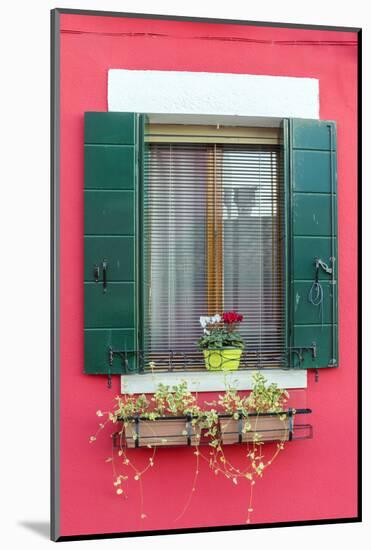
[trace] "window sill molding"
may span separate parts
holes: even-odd
[[[188,386],[191,391],[203,392],[224,391],[229,384],[239,390],[252,390],[252,377],[254,370],[245,371],[216,372],[171,372],[121,375],[121,393],[155,393],[159,384],[164,384],[172,386],[179,384],[182,381],[186,381]],[[307,370],[287,370],[274,368],[276,369],[263,369],[263,373],[269,383],[277,383],[279,387],[287,389],[300,388],[307,388]]]

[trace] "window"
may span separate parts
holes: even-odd
[[[158,368],[168,366],[169,352],[173,351],[172,364],[173,369],[186,367],[203,369],[203,362],[200,354],[195,353],[195,343],[200,334],[199,316],[230,310],[238,311],[245,316],[240,330],[247,346],[243,366],[280,366],[283,362],[284,331],[283,240],[283,192],[277,131],[268,132],[257,128],[240,128],[237,134],[234,128],[201,127],[196,128],[180,127],[163,128],[150,126],[145,158],[143,215],[144,299],[144,349],[149,351],[147,358],[154,360]]]
[[[252,366],[280,365],[286,368],[320,368],[338,366],[336,130],[334,122],[297,119],[282,119],[279,144],[269,128],[262,131],[260,144],[246,129],[238,128],[232,140],[228,129],[221,129],[218,139],[207,130],[192,128],[193,136],[170,135],[166,127],[150,142],[146,166],[144,160],[144,117],[133,113],[85,113],[84,257],[84,372],[91,374],[118,374],[136,372],[144,368],[143,347],[161,353],[161,347],[190,349],[199,333],[198,318],[200,314],[223,309],[241,309],[247,320],[244,329]],[[309,291],[317,280],[321,285],[321,303],[308,299]],[[252,361],[257,349],[260,361]]]

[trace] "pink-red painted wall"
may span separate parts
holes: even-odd
[[[241,483],[236,485],[211,473],[206,463],[201,465],[198,485],[191,506],[180,521],[174,521],[188,497],[194,471],[194,456],[191,449],[158,450],[155,467],[144,478],[145,519],[140,518],[139,492],[136,480],[129,483],[129,500],[116,496],[113,490],[111,468],[104,460],[112,452],[108,433],[103,432],[94,445],[89,444],[89,436],[94,433],[99,419],[95,415],[96,409],[108,409],[119,390],[119,378],[114,378],[112,390],[108,390],[105,378],[83,375],[83,115],[85,111],[107,111],[107,70],[112,68],[218,72],[311,77],[319,79],[320,93],[320,117],[337,121],[338,129],[340,367],[321,371],[319,383],[315,383],[313,373],[308,373],[309,389],[292,392],[296,403],[313,408],[314,439],[290,443],[255,488],[253,523],[353,517],[357,514],[357,459],[356,455],[357,365],[357,278],[356,269],[357,207],[356,108],[357,62],[356,33],[266,28],[237,25],[100,17],[63,14],[61,18],[61,193],[60,197],[61,249],[60,255],[61,341],[61,405],[60,418],[61,500],[60,517],[61,535],[243,524],[246,518],[248,486]],[[240,462],[242,449],[237,446],[229,450],[232,461]],[[138,462],[144,460],[147,450],[138,450]]]

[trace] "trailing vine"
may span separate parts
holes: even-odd
[[[97,416],[106,418],[99,425],[97,432],[90,438],[90,442],[96,441],[98,434],[110,423],[116,428],[113,434],[112,455],[105,460],[112,464],[113,486],[117,495],[127,497],[126,485],[131,476],[139,485],[141,506],[140,517],[145,520],[142,479],[145,473],[155,465],[156,445],[146,445],[151,451],[146,466],[141,469],[136,466],[131,457],[136,451],[128,446],[129,437],[135,442],[136,434],[132,427],[137,419],[155,423],[160,418],[186,417],[191,424],[193,452],[196,458],[195,470],[190,495],[186,500],[184,508],[175,520],[180,519],[188,509],[197,485],[199,474],[200,460],[206,461],[214,474],[223,476],[236,485],[242,480],[249,484],[249,492],[247,503],[246,523],[250,523],[253,510],[253,491],[256,482],[284,448],[288,433],[286,405],[289,396],[286,390],[280,388],[274,383],[267,385],[267,379],[259,372],[254,372],[252,391],[247,395],[242,395],[234,387],[229,387],[212,402],[205,402],[202,407],[198,402],[198,396],[190,391],[185,381],[172,387],[160,383],[153,396],[124,394],[115,398],[115,405],[112,411],[97,411]],[[241,433],[245,450],[246,468],[236,468],[226,456],[221,425],[221,417],[226,418],[225,422],[242,422]],[[262,414],[275,415],[282,423],[282,438],[276,443],[274,452],[269,459],[263,454],[264,442],[259,432],[259,419]],[[182,436],[189,435],[185,428]],[[166,439],[162,439],[161,444],[166,445]],[[201,449],[209,449],[207,453]]]

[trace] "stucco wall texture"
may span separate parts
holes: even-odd
[[[184,506],[192,484],[195,457],[189,448],[160,449],[156,456],[156,464],[143,479],[146,519],[140,519],[140,497],[136,480],[130,481],[128,501],[116,496],[113,489],[111,467],[104,461],[111,452],[111,441],[105,431],[92,446],[88,439],[96,430],[99,419],[94,415],[97,409],[108,410],[119,389],[119,377],[115,377],[110,391],[104,377],[83,375],[83,115],[85,111],[107,111],[107,71],[112,68],[120,69],[214,72],[259,75],[277,75],[319,79],[320,118],[337,121],[338,141],[339,237],[339,318],[340,368],[321,370],[318,384],[310,372],[307,390],[291,390],[295,406],[308,406],[314,410],[310,420],[314,427],[314,439],[290,443],[255,488],[253,523],[268,523],[354,517],[357,513],[357,428],[356,424],[357,386],[357,273],[355,268],[357,259],[357,130],[356,126],[357,98],[357,37],[355,33],[162,20],[152,20],[61,14],[61,165],[60,218],[61,222],[60,277],[61,322],[60,409],[60,450],[61,470],[60,535],[71,535],[201,527],[244,524],[248,502],[248,485],[232,483],[211,473],[206,462],[201,465],[198,485],[190,507],[179,521],[174,520]],[[233,446],[228,452],[232,462],[242,463],[241,447]],[[147,457],[145,449],[136,451],[139,465]]]
[[[283,117],[318,118],[319,114],[319,92],[317,79],[305,78],[205,72],[171,71],[148,70],[142,71],[113,69],[108,72],[108,111],[126,111],[151,113],[212,115],[217,114],[256,117],[275,117],[279,119]]]

